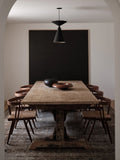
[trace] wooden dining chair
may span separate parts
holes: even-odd
[[[15,96],[19,97],[24,95],[25,96],[30,90],[33,86],[33,84],[28,84],[30,85],[25,85],[20,87],[20,90],[15,93]],[[45,110],[38,109],[37,107],[34,106],[34,109],[35,107],[37,112],[38,111],[36,115],[38,117],[39,117],[39,113],[40,113]]]
[[[13,104],[15,102],[22,102],[20,101],[24,98],[22,97],[14,97],[8,100],[7,101],[8,111],[10,116],[14,111],[15,113],[15,106],[11,104]],[[23,107],[24,110],[24,106],[22,106],[21,105],[21,110],[22,108]],[[17,107],[17,106],[16,105],[16,107]]]
[[[82,117],[85,121],[86,123],[87,121],[85,128],[84,134],[85,134],[87,130],[90,123],[93,122],[91,125],[91,127],[87,140],[88,138],[88,142],[89,141],[94,129],[96,121],[100,121],[101,122],[103,127],[105,131],[105,134],[106,132],[109,136],[110,141],[112,144],[112,139],[109,128],[108,123],[108,121],[111,121],[110,109],[111,105],[111,100],[107,98],[103,97],[102,96],[101,100],[98,105],[95,106],[91,109],[87,111],[83,111],[82,113]]]
[[[23,121],[27,132],[30,139],[31,142],[32,140],[32,138],[29,130],[28,125],[29,124],[32,131],[34,134],[33,126],[32,128],[31,120],[35,120],[36,116],[36,111],[34,111],[26,110],[26,111],[22,109],[21,101],[19,100],[20,99],[15,97],[7,101],[8,105],[9,114],[8,118],[9,119],[7,120],[12,122],[10,128],[7,141],[7,144],[9,144],[10,137],[12,134],[17,122],[19,121]],[[14,106],[14,111],[13,109]]]
[[[16,96],[14,97],[23,97],[23,99],[28,92],[28,90],[19,90],[17,91],[16,91],[14,95]]]
[[[88,89],[92,92],[95,92],[99,90],[99,86],[90,84],[87,84]]]
[[[93,92],[93,94],[96,98],[101,100],[102,99],[104,94],[103,91],[98,90],[98,91]]]
[[[26,85],[28,86],[24,86],[20,87],[23,89],[16,91],[14,95],[16,96],[14,97],[20,98],[22,100],[26,95],[29,91],[32,86],[33,85]],[[33,106],[35,107],[28,105],[22,105],[23,110],[24,109],[28,109],[29,110],[33,108],[37,110],[35,111],[39,110],[35,108],[37,107]],[[36,129],[36,126],[33,120],[33,124]],[[38,113],[36,111],[36,116],[38,117]],[[29,88],[29,89],[28,90],[28,88]],[[37,122],[37,119],[36,120]]]
[[[20,91],[16,91],[14,94],[16,98],[17,99],[15,100],[19,99],[19,101],[22,101],[24,97],[25,97],[29,90],[18,90]],[[31,109],[29,105],[22,105],[22,109],[26,109],[30,110]],[[11,101],[14,99],[15,99],[15,98],[8,100]]]
[[[27,85],[25,85],[20,87],[20,90],[29,90],[34,86],[31,84]]]
[[[28,92],[24,90],[20,90],[16,92],[15,93],[15,97],[8,100],[8,109],[9,107],[9,101],[11,103],[13,101],[17,101],[21,102],[27,93]],[[37,118],[38,116],[36,106],[24,105],[23,103],[21,106],[22,111],[23,110],[36,110],[36,116]],[[35,128],[37,128],[33,119],[32,122]],[[36,122],[37,120],[35,117]]]
[[[99,86],[95,85],[88,84],[87,86],[88,88],[97,99],[101,99],[103,97],[104,93],[104,92],[99,90]]]

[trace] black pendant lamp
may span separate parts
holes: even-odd
[[[55,35],[53,42],[56,43],[65,43],[62,33],[61,27],[60,26],[67,22],[68,21],[60,20],[60,9],[63,9],[61,8],[57,8],[58,10],[58,17],[59,19],[55,21],[52,21],[52,23],[56,24],[58,27],[58,28]]]

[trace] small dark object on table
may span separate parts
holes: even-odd
[[[54,83],[57,83],[57,80],[52,78],[48,78],[50,79],[45,79],[44,81],[45,85],[50,86],[48,87],[52,87],[53,82]]]

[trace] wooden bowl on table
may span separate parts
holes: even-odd
[[[71,88],[73,85],[70,83],[54,83],[52,86],[52,87],[64,90]]]

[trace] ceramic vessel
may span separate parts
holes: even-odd
[[[45,85],[50,86],[48,87],[52,87],[53,82],[54,83],[57,83],[57,80],[55,79],[50,78],[52,79],[45,79],[44,81]]]
[[[73,85],[70,83],[53,83],[52,87],[60,89],[64,89],[62,90],[67,89],[68,89],[72,87]]]

